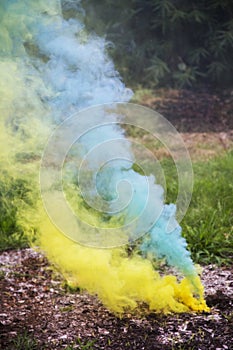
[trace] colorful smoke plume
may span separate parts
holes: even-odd
[[[33,188],[30,205],[22,204],[18,209],[18,219],[29,238],[36,232],[36,243],[59,269],[72,286],[79,286],[98,296],[109,309],[118,313],[135,308],[141,303],[146,303],[150,310],[167,312],[208,311],[203,295],[203,287],[181,234],[181,228],[176,219],[176,208],[174,204],[164,205],[164,191],[153,175],[147,176],[135,170],[134,164],[138,162],[134,152],[134,145],[126,138],[123,126],[128,111],[136,118],[137,113],[144,113],[142,108],[127,104],[133,92],[125,87],[107,54],[105,40],[94,35],[88,35],[81,21],[73,18],[65,20],[63,14],[64,9],[59,1],[31,0],[2,0],[0,6],[0,94],[1,166],[14,178],[22,178],[29,182]],[[171,268],[175,268],[179,277],[169,274],[161,275],[155,267],[160,260],[164,260]],[[127,245],[133,242],[136,248],[129,253]],[[80,2],[75,1],[76,11],[82,12]],[[64,6],[72,6],[73,2],[68,0]],[[70,205],[72,214],[68,215]],[[145,109],[145,126],[147,113]],[[40,172],[40,186],[38,179]]]

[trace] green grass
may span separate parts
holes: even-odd
[[[47,348],[49,347],[40,345],[38,341],[31,334],[26,331],[22,333],[17,335],[16,337],[12,339],[11,344],[4,349],[6,350],[42,350],[49,349]],[[76,349],[83,350],[93,350],[93,346],[95,342],[95,340],[82,341],[82,340],[78,338],[77,341],[71,343],[64,348],[64,350],[72,350]]]
[[[32,205],[30,198],[30,187],[28,183],[24,180],[20,179],[15,179],[9,175],[6,171],[1,170],[0,173],[0,251],[3,250],[17,248],[22,248],[28,246],[28,239],[25,234],[24,230],[20,222],[19,217],[19,213],[23,206],[28,205]]]
[[[5,350],[37,350],[41,349],[36,339],[26,331],[24,333],[16,335],[18,336],[12,340],[12,344],[8,346]]]
[[[72,350],[77,349],[77,346],[74,345],[78,345],[78,349],[83,350],[92,350],[93,348],[93,346],[95,342],[94,340],[92,341],[90,340],[86,342],[81,341],[83,340],[77,339],[77,343],[73,343],[69,345],[64,349],[67,350]]]
[[[223,156],[207,161],[193,162],[194,178],[194,189],[191,203],[185,217],[181,223],[183,230],[183,234],[187,240],[193,258],[195,262],[209,264],[209,263],[228,264],[232,262],[233,254],[233,183],[232,179],[233,159],[233,151]],[[31,205],[30,200],[30,186],[26,181],[14,179],[8,176],[6,172],[0,171],[0,250],[25,247],[29,244],[28,239],[18,219],[18,213],[21,209],[22,205],[26,206]],[[175,201],[177,194],[177,180],[176,171],[173,161],[169,159],[164,159],[161,164],[166,176],[167,193],[166,202],[170,203]]]
[[[227,264],[232,262],[233,254],[233,185],[232,177],[233,161],[233,152],[230,152],[224,156],[213,159],[206,162],[197,162],[193,163],[194,177],[194,189],[191,203],[185,217],[181,223],[183,230],[183,234],[187,240],[194,261],[200,263],[208,263]],[[177,188],[176,186],[177,180],[174,175],[173,169],[166,179],[168,187],[168,201],[173,201],[177,193]],[[167,161],[166,167],[169,168],[169,161]]]

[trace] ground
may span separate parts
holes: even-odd
[[[196,350],[213,349],[233,349],[233,267],[203,266],[202,280],[205,286],[207,304],[211,307],[211,313],[197,314],[161,315],[153,313],[137,314],[126,314],[121,318],[114,315],[105,308],[96,298],[83,291],[72,293],[63,283],[59,275],[54,273],[48,264],[45,257],[30,249],[8,251],[0,253],[0,288],[1,292],[0,309],[0,349],[9,350],[70,349],[136,349],[140,350],[173,349],[192,349]],[[160,112],[163,116],[170,120],[182,135],[193,159],[206,159],[225,152],[233,146],[233,92],[216,93],[169,90],[158,90],[153,93],[144,93],[137,101]]]
[[[54,273],[43,256],[31,249],[4,252],[0,255],[1,273],[1,308],[0,317],[1,349],[7,350],[28,349],[65,349],[68,344],[75,343],[71,349],[116,349],[120,350],[129,349],[135,350],[178,349],[232,349],[233,329],[233,268],[221,268],[214,266],[207,266],[203,267],[202,279],[206,290],[206,300],[211,309],[211,313],[197,314],[186,314],[162,315],[148,312],[144,315],[136,314],[126,314],[122,317],[117,317],[106,309],[95,297],[83,292],[70,293],[63,284],[59,276]],[[15,345],[23,342],[23,337],[31,340],[31,347],[20,347]]]
[[[227,91],[215,93],[206,91],[198,92],[187,90],[169,90],[159,89],[154,92],[143,90],[135,95],[134,101],[155,110],[160,113],[168,120],[172,123],[181,134],[190,153],[193,160],[208,159],[221,153],[233,147],[233,91]],[[162,156],[167,155],[162,152]]]

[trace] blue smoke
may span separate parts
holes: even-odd
[[[3,0],[0,7],[1,35],[0,51],[2,60],[9,58],[15,62],[25,78],[24,85],[33,90],[32,95],[34,99],[46,106],[47,117],[52,126],[58,124],[72,114],[85,107],[111,102],[128,102],[132,96],[132,91],[126,88],[106,52],[107,44],[104,39],[86,33],[82,23],[75,19],[66,20],[62,17],[59,2],[53,0],[49,1],[23,0],[19,1]],[[135,224],[129,238],[133,240],[139,236],[148,227],[147,233],[140,247],[142,254],[158,259],[165,258],[169,264],[177,268],[186,275],[192,275],[196,273],[189,253],[186,249],[187,244],[181,234],[181,228],[175,219],[176,209],[174,204],[163,205],[163,189],[155,183],[155,179],[152,175],[148,177],[140,174],[133,170],[132,165],[134,158],[130,145],[126,145],[117,147],[119,159],[115,165],[111,163],[103,169],[97,180],[98,193],[109,202],[108,214],[113,215],[130,198],[130,202],[122,211],[125,218],[125,225],[135,219]],[[91,150],[108,141],[125,139],[124,131],[120,126],[108,125],[101,128],[94,129],[89,133],[81,137],[79,141],[82,146],[82,156],[87,154]],[[102,166],[105,159],[105,153],[100,153],[98,157],[89,158],[89,168],[93,173],[93,183],[95,183],[95,174]],[[113,151],[109,142],[107,152],[115,154],[117,144],[113,142]],[[149,196],[149,204],[144,214],[140,217]],[[30,77],[37,79],[37,84],[30,84]],[[44,115],[38,114],[36,118],[44,121]],[[168,233],[168,224],[172,221],[172,226]],[[90,189],[90,198],[93,194],[93,189]],[[30,124],[30,119],[25,122]],[[154,223],[153,217],[157,218]]]

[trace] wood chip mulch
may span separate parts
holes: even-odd
[[[31,249],[8,251],[0,253],[0,349],[9,350],[28,349],[32,350],[47,349],[123,349],[154,350],[183,349],[216,350],[233,349],[233,267],[204,266],[202,279],[206,289],[206,300],[211,309],[211,313],[197,314],[179,314],[165,315],[150,313],[126,314],[120,318],[116,316],[106,309],[95,296],[91,296],[84,292],[78,292],[72,293],[67,291],[61,278],[49,265],[45,257]],[[26,335],[26,339],[31,339],[31,346],[20,348],[19,344]]]

